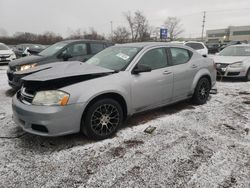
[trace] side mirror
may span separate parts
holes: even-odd
[[[149,66],[143,65],[136,65],[132,72],[132,74],[138,74],[144,72],[151,72],[152,70]]]
[[[71,58],[72,58],[72,55],[65,53],[67,54],[62,54],[62,56],[61,56],[64,61],[66,61]]]

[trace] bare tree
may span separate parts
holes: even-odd
[[[164,23],[164,25],[168,30],[170,40],[174,40],[177,37],[182,33],[185,31],[182,28],[181,20],[179,18],[175,17],[168,17]]]
[[[0,35],[1,37],[5,37],[8,36],[8,32],[3,28],[0,28]]]
[[[70,39],[83,39],[98,40],[103,40],[106,38],[102,35],[98,34],[96,30],[94,28],[90,28],[89,31],[83,31],[80,29],[74,30],[76,31],[71,31],[71,33],[69,37],[67,38]]]
[[[149,26],[148,21],[144,14],[141,11],[137,10],[134,14],[133,16],[130,11],[124,14],[126,19],[128,22],[131,34],[132,40],[133,41],[143,41],[148,39],[150,35],[149,30]]]
[[[117,43],[123,43],[128,41],[129,39],[130,34],[126,27],[118,27],[113,33],[113,41]]]

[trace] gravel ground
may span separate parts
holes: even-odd
[[[137,115],[128,120],[114,137],[101,141],[90,141],[80,134],[51,138],[40,137],[25,133],[12,122],[11,99],[13,92],[7,84],[6,71],[6,66],[0,66],[0,174],[0,187],[132,187],[250,187],[250,108],[250,82],[226,81],[217,83],[218,94],[211,96],[207,104],[200,106],[195,106],[186,101],[167,107]],[[148,134],[143,131],[149,126],[155,126],[156,130],[152,134]]]

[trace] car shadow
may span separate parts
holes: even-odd
[[[73,134],[64,136],[56,137],[45,137],[34,135],[27,133],[26,132],[23,136],[18,139],[18,143],[19,147],[27,151],[34,152],[37,154],[49,154],[51,153],[69,149],[80,145],[82,146],[88,144],[95,142],[95,141],[87,139],[82,133]]]
[[[131,117],[126,121],[122,127],[122,128],[124,127],[133,126],[146,123],[150,121],[163,116],[168,115],[174,114],[183,110],[190,109],[195,109],[195,106],[191,104],[189,100],[184,101],[180,102],[171,105],[144,112],[136,114]]]

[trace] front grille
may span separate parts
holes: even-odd
[[[228,71],[227,76],[236,76],[240,74],[240,72],[229,72]]]
[[[32,103],[34,96],[34,94],[30,93],[29,90],[25,89],[27,88],[22,87],[17,96],[20,101],[25,104],[30,105]]]
[[[45,133],[48,133],[48,130],[45,126],[36,124],[32,124],[31,127],[33,130]]]

